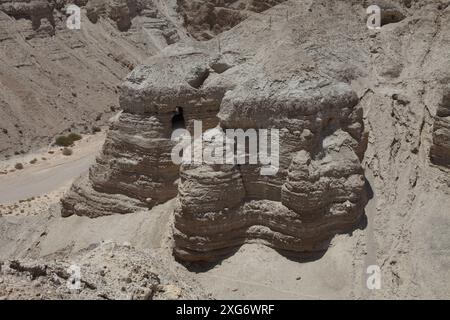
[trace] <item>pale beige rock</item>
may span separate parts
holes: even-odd
[[[94,300],[162,300],[195,299],[206,298],[206,294],[201,294],[202,290],[198,284],[187,286],[179,276],[162,267],[158,258],[152,252],[140,251],[126,245],[105,241],[76,256],[76,263],[69,261],[46,262],[41,260],[34,261],[26,260],[0,261],[0,297],[9,299],[52,300],[71,299]],[[70,268],[79,268],[80,278],[70,273]],[[79,280],[79,288],[74,287]],[[68,283],[74,286],[69,287]]]
[[[362,214],[366,199],[364,178],[360,162],[366,145],[362,115],[356,94],[349,85],[334,78],[334,70],[328,70],[329,77],[317,76],[309,79],[315,72],[303,63],[292,70],[290,60],[280,60],[273,56],[264,57],[266,68],[274,71],[267,73],[254,63],[260,59],[257,54],[252,61],[238,58],[249,48],[244,47],[233,56],[218,57],[211,48],[212,43],[172,46],[161,55],[150,59],[131,73],[122,87],[121,106],[124,111],[117,123],[113,125],[102,154],[90,173],[90,180],[95,191],[107,194],[123,194],[151,207],[178,195],[180,205],[175,216],[175,255],[184,260],[217,260],[235,247],[248,241],[261,241],[278,249],[298,252],[321,251],[336,232],[345,232],[357,223]],[[171,162],[170,153],[175,144],[169,140],[173,129],[171,121],[178,107],[182,107],[185,125],[192,133],[194,120],[203,120],[203,131],[219,125],[215,130],[220,135],[226,129],[280,129],[280,168],[275,176],[260,176],[261,165],[183,165],[180,169]],[[293,226],[284,230],[273,225],[270,211],[259,215],[257,209],[248,210],[245,203],[256,200],[260,207],[267,201],[278,209],[277,221],[280,226]],[[297,167],[296,156],[299,152],[306,152],[312,158],[311,167]],[[228,61],[228,66],[218,74],[210,66],[221,60]],[[78,214],[97,216],[85,212],[67,211],[65,206],[63,215]],[[235,44],[231,39],[224,43],[224,49]],[[310,193],[318,195],[301,202]],[[63,203],[72,201],[70,192]],[[277,81],[282,76],[290,81]],[[257,50],[266,50],[264,45]]]

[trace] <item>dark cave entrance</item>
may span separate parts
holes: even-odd
[[[184,129],[186,128],[185,121],[183,114],[183,108],[181,107],[176,107],[176,110],[174,115],[172,118],[172,130],[180,129]]]

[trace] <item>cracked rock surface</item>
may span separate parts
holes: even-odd
[[[14,299],[49,300],[72,299],[77,300],[86,299],[123,300],[161,300],[194,299],[207,298],[196,294],[201,291],[193,286],[188,287],[174,274],[162,269],[159,260],[150,252],[137,251],[128,244],[117,244],[113,242],[105,242],[85,253],[80,254],[69,261],[59,261],[13,260],[0,262],[0,299]],[[75,274],[72,270],[77,270]]]

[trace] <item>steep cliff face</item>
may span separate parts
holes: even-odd
[[[442,100],[439,105],[436,113],[434,125],[433,130],[433,144],[430,152],[431,160],[435,163],[443,166],[450,167],[450,88],[446,87],[444,90]]]
[[[282,90],[270,93],[266,97],[260,92],[251,97],[247,97],[245,107],[241,104],[243,96],[238,95],[231,98],[228,94],[223,102],[220,115],[222,128],[241,128],[243,122],[258,132],[262,128],[281,129],[279,146],[280,152],[280,166],[275,176],[261,176],[263,165],[190,165],[182,165],[180,172],[181,179],[179,187],[179,207],[175,214],[174,234],[175,242],[175,255],[182,260],[193,261],[215,261],[226,255],[237,246],[247,242],[261,242],[280,250],[295,252],[313,252],[325,250],[333,234],[347,231],[357,225],[367,201],[363,171],[357,153],[365,149],[363,137],[362,114],[358,111],[356,95],[344,83],[320,88],[311,88],[286,98]],[[361,130],[355,132],[354,139],[348,132],[348,123],[359,125]],[[257,115],[268,114],[266,108],[274,108],[272,115],[264,120]],[[226,135],[219,128],[216,135]],[[353,112],[354,120],[349,122]]]
[[[315,45],[321,47],[322,58],[308,51],[318,31],[316,26],[320,24],[326,28],[327,22],[324,18],[300,34],[295,24],[309,14],[308,4],[304,3],[291,12],[298,17],[286,22],[283,7],[277,7],[266,14],[279,18],[277,27],[270,29],[249,19],[230,33],[222,34],[223,52],[230,55],[222,60],[238,61],[231,53],[248,58],[205,83],[204,87],[226,84],[229,88],[221,102],[217,135],[224,135],[227,129],[279,130],[279,168],[275,175],[260,174],[265,165],[201,165],[183,164],[180,169],[179,206],[175,213],[174,232],[175,246],[174,253],[179,259],[187,261],[215,261],[228,254],[238,246],[247,242],[260,242],[286,252],[318,252],[326,249],[334,234],[351,230],[358,224],[367,202],[365,179],[361,163],[367,144],[359,98],[347,82],[362,71],[351,67],[351,57],[344,54],[337,58],[326,56],[333,49],[336,33],[315,40]],[[353,43],[354,51],[362,50],[359,43]],[[319,9],[317,16],[327,16]]]
[[[102,154],[89,174],[88,187],[83,188],[81,183],[75,184],[71,191],[63,200],[63,216],[74,214],[98,217],[99,211],[79,209],[95,207],[98,195],[103,193],[108,199],[113,194],[119,194],[150,207],[178,196],[179,205],[176,211],[174,229],[175,255],[182,260],[217,260],[238,245],[250,241],[261,241],[280,250],[307,252],[324,250],[334,234],[347,231],[357,225],[367,201],[364,176],[361,163],[367,143],[359,99],[347,82],[354,76],[355,70],[329,68],[332,63],[328,58],[327,65],[316,67],[312,65],[312,58],[298,48],[299,42],[290,40],[296,36],[292,23],[281,20],[281,27],[270,31],[249,24],[237,29],[234,35],[224,35],[223,48],[217,48],[215,41],[174,46],[134,70],[127,79],[121,90],[122,115],[110,132]],[[171,152],[176,143],[171,138],[174,117],[181,107],[185,127],[193,134],[194,120],[201,121],[206,135],[224,136],[227,129],[254,129],[257,134],[264,130],[279,130],[279,142],[273,150],[279,149],[279,163],[274,175],[261,174],[264,164],[250,165],[226,165],[185,163],[180,167],[172,162]],[[267,47],[278,45],[277,51],[287,59],[265,54]],[[111,204],[102,214],[127,213]],[[334,60],[335,64],[345,65],[351,58],[343,55],[343,61]],[[299,6],[299,13],[307,15],[306,7]],[[333,35],[322,40],[328,44]],[[320,58],[316,63],[325,62],[327,58]],[[89,199],[89,194],[95,194],[96,199]],[[283,13],[283,7],[273,13]],[[247,31],[254,31],[254,35],[248,36]],[[260,159],[262,150],[257,153]]]
[[[205,91],[197,88],[209,70],[205,62],[208,58],[206,54],[188,49],[173,57],[156,57],[149,60],[148,65],[137,67],[130,75],[122,87],[120,100],[123,112],[118,122],[112,126],[101,155],[89,174],[90,188],[105,194],[120,194],[138,201],[142,206],[151,207],[176,197],[178,191],[175,183],[179,176],[179,167],[171,160],[171,152],[176,143],[171,140],[177,108],[182,108],[184,127],[193,130],[193,120],[203,120],[205,129],[216,126],[218,122],[216,116],[219,110],[221,97],[224,93],[222,88]],[[67,198],[63,200],[64,215],[78,214],[96,217],[101,214],[87,210],[79,211],[80,198],[89,198],[90,191],[75,186]],[[117,213],[115,204],[111,202],[111,207],[100,215]]]

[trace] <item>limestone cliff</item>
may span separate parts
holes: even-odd
[[[74,214],[99,216],[98,210],[85,210],[95,206],[100,194],[108,195],[119,194],[148,208],[178,196],[179,206],[175,214],[174,235],[176,256],[184,260],[217,260],[238,245],[250,241],[261,241],[278,249],[296,252],[323,251],[334,234],[348,231],[357,224],[363,213],[366,200],[365,181],[361,163],[367,143],[359,100],[356,94],[348,83],[356,71],[343,69],[336,71],[327,65],[314,67],[311,57],[289,42],[296,32],[290,23],[282,22],[282,29],[261,30],[249,38],[248,45],[237,47],[238,42],[245,43],[246,33],[237,32],[239,39],[226,34],[221,49],[216,42],[182,44],[171,47],[133,71],[122,86],[120,99],[123,113],[117,123],[112,126],[102,154],[89,174],[88,186],[83,188],[81,183],[75,184],[71,191],[63,200],[63,216]],[[279,171],[273,176],[260,175],[261,165],[202,165],[183,164],[180,168],[171,161],[173,120],[179,107],[183,110],[184,126],[192,132],[194,119],[203,121],[203,131],[214,128],[215,134],[223,135],[225,129],[280,129]],[[103,214],[126,213],[116,207],[122,200],[105,207],[105,201],[100,201]],[[275,55],[262,55],[268,46],[277,44],[287,60]],[[257,38],[263,35],[263,30],[266,43],[260,43]],[[345,63],[336,59],[336,65]],[[328,43],[332,35],[322,42]]]
[[[439,104],[435,118],[433,136],[433,144],[431,148],[431,160],[435,163],[443,166],[450,167],[450,88],[446,87],[444,91],[441,103]]]

